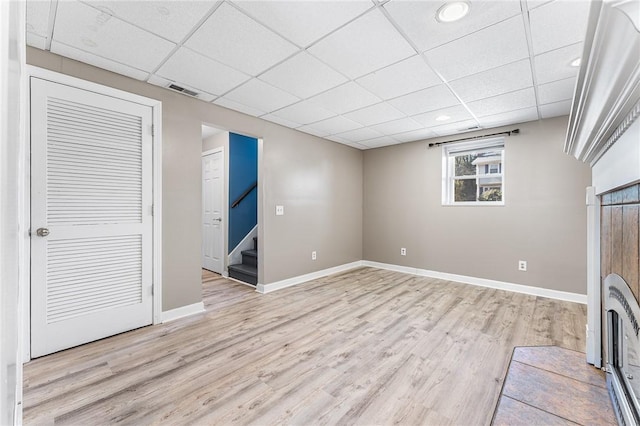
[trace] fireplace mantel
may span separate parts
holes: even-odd
[[[593,166],[633,123],[640,114],[640,3],[636,0],[605,0],[592,3],[582,59],[582,65],[578,75],[564,151],[583,161],[588,162]]]

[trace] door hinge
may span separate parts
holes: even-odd
[[[155,135],[155,125],[152,124],[150,127],[151,127],[151,134],[153,138]]]
[[[151,216],[153,217],[155,213],[154,204],[152,204],[151,207]]]

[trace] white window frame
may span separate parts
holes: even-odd
[[[442,146],[442,206],[505,206],[505,153],[506,149],[504,136],[496,138],[484,139],[447,144]],[[501,177],[502,181],[502,201],[455,201],[454,194],[454,190],[455,156],[462,154],[468,154],[493,149],[502,149],[501,172],[492,174],[477,174],[469,177],[475,179],[485,177]]]

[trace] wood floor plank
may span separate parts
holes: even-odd
[[[577,423],[572,422],[539,409],[505,396],[502,396],[500,400],[492,426],[525,426],[536,425],[559,426],[575,426]]]
[[[363,267],[264,295],[258,294],[252,288],[203,271],[203,296],[206,313],[155,326],[147,327],[34,360],[24,366],[24,424],[289,424],[488,424],[491,420],[514,346],[555,344],[575,350],[583,350],[586,309],[581,305],[378,269]]]
[[[532,406],[542,408],[552,414],[582,425],[588,425],[595,424],[600,425],[615,424],[615,416],[606,388],[589,384],[527,365],[513,360],[509,369],[509,373],[503,389],[503,395]]]
[[[524,364],[568,377],[600,387],[606,388],[606,382],[605,373],[591,365],[587,364],[584,353],[561,348],[556,346],[541,347],[517,347],[514,351],[513,360]]]

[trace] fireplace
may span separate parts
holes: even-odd
[[[578,73],[565,145],[565,152],[592,166],[592,187],[587,190],[587,288],[588,310],[587,339],[587,361],[597,367],[606,365],[608,386],[619,423],[625,425],[640,425],[640,310],[638,301],[640,297],[640,143],[640,43],[640,2],[625,0],[598,0],[590,3],[590,12],[581,65]]]
[[[624,425],[631,425],[640,424],[640,406],[638,397],[640,396],[640,307],[630,288],[623,278],[616,274],[611,274],[604,280],[604,298],[606,314],[606,321],[607,385],[619,424]]]

